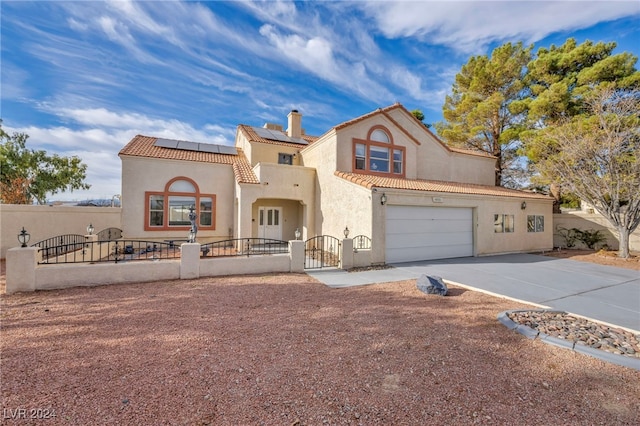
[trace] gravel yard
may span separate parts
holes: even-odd
[[[640,372],[525,338],[501,325],[495,317],[501,311],[531,307],[452,286],[448,297],[425,295],[415,288],[415,280],[343,289],[330,289],[304,274],[227,277],[82,288],[1,296],[1,379],[3,424],[26,424],[22,414],[32,423],[76,425],[98,424],[275,425],[359,424],[412,425],[491,424],[635,425],[640,423]]]

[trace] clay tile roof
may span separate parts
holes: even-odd
[[[462,183],[441,181],[417,180],[377,176],[336,171],[335,175],[346,180],[370,189],[374,187],[381,188],[437,192],[509,197],[543,199],[550,200],[550,197],[546,195],[493,186]]]
[[[118,154],[123,155],[174,160],[214,163],[221,164],[231,165],[237,182],[242,183],[259,183],[245,155],[241,149],[237,149],[237,154],[225,154],[167,148],[154,146],[158,138],[146,136],[136,135]]]
[[[308,146],[292,142],[287,142],[271,139],[267,139],[262,137],[255,132],[251,126],[240,124],[238,127],[244,134],[247,139],[254,142],[258,142],[268,144],[280,145],[300,148]],[[304,134],[300,137],[310,144],[316,141],[319,137]],[[287,136],[286,132],[282,131],[283,135]],[[270,130],[273,132],[277,132],[277,130]]]
[[[119,153],[119,155],[124,155],[165,159],[204,162],[224,164],[232,164],[236,159],[236,155],[184,150],[160,147],[154,145],[158,138],[139,135],[136,135]]]
[[[244,153],[241,149],[238,149],[238,155],[236,160],[233,164],[233,169],[236,181],[239,183],[258,184],[260,183],[251,166]]]

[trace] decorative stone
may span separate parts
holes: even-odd
[[[426,274],[422,274],[417,280],[417,288],[421,291],[427,294],[435,294],[439,295],[444,296],[448,293],[448,289],[446,285],[443,281],[441,277],[433,276],[427,276]]]

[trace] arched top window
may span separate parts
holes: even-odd
[[[193,193],[197,192],[195,184],[187,180],[180,179],[169,183],[168,192],[180,192]]]
[[[375,125],[368,131],[366,139],[353,139],[353,171],[356,173],[364,173],[384,176],[405,177],[405,147],[394,145],[393,139],[388,129],[380,125]]]
[[[196,223],[199,229],[215,229],[215,205],[216,198],[215,194],[201,194],[196,182],[186,177],[176,177],[167,182],[163,192],[145,192],[145,230],[150,231],[181,230],[189,230],[191,224],[189,216],[192,207],[196,213]]]
[[[369,139],[373,141],[386,143],[390,143],[390,139],[388,134],[384,131],[380,129],[376,129],[371,132]]]

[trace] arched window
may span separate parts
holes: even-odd
[[[368,133],[366,139],[353,139],[353,171],[356,173],[363,173],[379,175],[388,175],[400,177],[405,177],[405,146],[394,145],[391,133],[383,126],[378,125],[371,128]]]
[[[191,179],[184,177],[177,177],[167,183],[163,192],[145,192],[146,201],[145,214],[145,230],[151,231],[162,230],[174,230],[189,229],[191,224],[189,218],[190,208],[194,209],[196,213],[196,223],[200,229],[215,229],[215,194],[200,194],[198,185]]]
[[[390,138],[388,134],[384,131],[380,129],[374,129],[371,133],[369,139],[373,141],[381,142],[386,143],[390,143]]]

